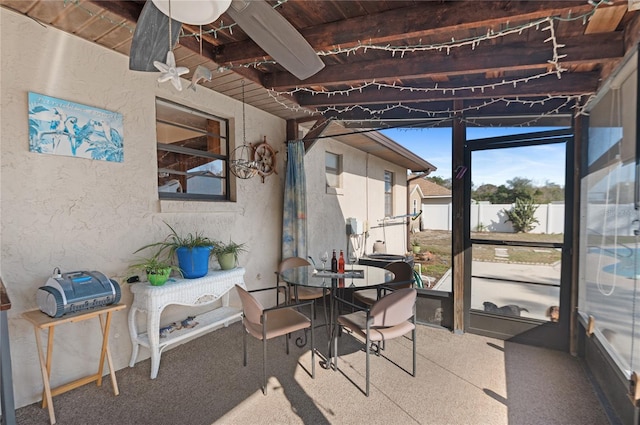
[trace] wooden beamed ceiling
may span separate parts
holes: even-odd
[[[454,99],[474,116],[571,113],[594,93],[627,53],[636,48],[640,38],[640,11],[627,11],[627,0],[615,0],[608,2],[580,0],[518,1],[371,1],[367,0],[331,1],[289,0],[281,4],[271,1],[281,15],[295,26],[321,57],[326,68],[302,82],[270,59],[237,25],[230,30],[225,27],[234,21],[225,13],[215,23],[201,27],[184,25],[175,52],[179,64],[195,69],[195,64],[203,64],[214,72],[214,79],[201,85],[239,99],[241,80],[247,80],[256,86],[249,87],[247,102],[287,119],[313,116],[349,120],[433,118],[452,114]],[[114,1],[82,0],[77,2],[0,0],[1,5],[53,26],[126,54],[134,36],[122,27],[134,28],[145,1]],[[97,26],[96,16],[102,18],[100,31],[91,29]],[[355,49],[347,53],[336,54],[339,49]],[[78,11],[80,7],[91,10],[91,14]],[[202,32],[202,39],[192,36]]]

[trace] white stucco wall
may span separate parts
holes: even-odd
[[[350,250],[355,246],[356,240],[346,236],[346,218],[353,217],[362,221],[369,234],[367,238],[360,238],[360,253],[373,253],[373,243],[377,240],[386,241],[386,253],[403,254],[407,251],[407,224],[381,226],[384,215],[384,170],[394,172],[395,185],[393,191],[394,215],[407,215],[407,177],[405,169],[351,147],[337,140],[329,138],[320,138],[305,155],[305,165],[308,195],[307,199],[308,209],[309,254],[318,262],[320,252],[326,250],[331,254],[332,249],[346,249],[348,241],[352,244]],[[327,193],[325,174],[325,155],[326,151],[343,156],[342,186],[337,194]],[[389,222],[400,222],[407,219],[400,219]],[[317,213],[322,208],[322,214]]]
[[[195,92],[185,88],[179,93],[169,83],[158,84],[157,73],[136,72],[128,70],[128,57],[62,32],[0,7],[1,37],[0,96],[2,100],[0,141],[1,175],[1,272],[12,303],[9,319],[16,405],[20,407],[40,399],[42,384],[33,330],[21,316],[22,312],[37,308],[35,294],[57,265],[64,271],[97,270],[111,277],[122,276],[138,247],[162,239],[167,233],[166,222],[185,232],[202,231],[212,238],[246,243],[250,252],[241,256],[241,265],[247,268],[245,280],[250,287],[265,286],[273,283],[273,272],[279,259],[284,161],[285,121],[247,105],[247,142],[260,142],[263,137],[278,150],[278,174],[270,175],[263,184],[259,178],[238,181],[235,203],[190,203],[158,201],[156,182],[155,97],[160,96],[231,120],[232,133],[242,135],[242,122],[233,118],[242,116],[242,103],[199,87]],[[32,153],[28,149],[28,113],[27,96],[30,91],[121,113],[124,120],[124,162],[118,163]],[[98,362],[100,335],[98,324],[91,321],[62,326],[56,330],[53,361],[52,386],[58,386],[78,377],[94,373]],[[127,367],[131,350],[127,322],[127,310],[115,314],[111,331],[111,348],[116,369]],[[124,283],[122,303],[131,304],[131,292]],[[142,348],[138,361],[148,357],[148,351]]]

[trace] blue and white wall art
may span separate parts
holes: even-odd
[[[29,148],[31,152],[77,157],[116,162],[123,162],[123,123],[122,114],[55,98],[36,93],[28,92],[29,120]]]

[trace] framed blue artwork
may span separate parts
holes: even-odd
[[[28,92],[29,121],[29,151],[38,153],[69,156],[116,162],[123,162],[123,123],[122,114],[51,97],[36,93]]]

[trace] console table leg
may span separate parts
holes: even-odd
[[[129,364],[129,367],[134,367],[137,357],[139,349],[139,344],[137,341],[137,335],[138,333],[136,323],[136,318],[137,308],[132,306],[129,312],[128,318],[129,332],[132,345],[132,352]]]
[[[151,373],[150,378],[154,380],[157,376],[159,370],[160,360],[161,355],[159,351],[160,350],[154,349],[152,347],[151,356]]]
[[[147,334],[149,341],[149,346],[151,354],[151,379],[155,379],[157,376],[159,368],[161,353],[159,345],[159,340],[160,318],[162,311],[151,311],[147,313]]]

